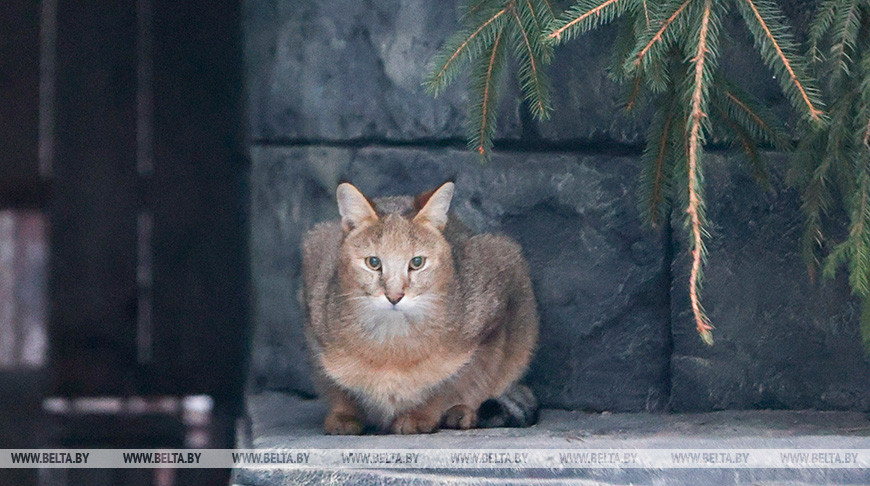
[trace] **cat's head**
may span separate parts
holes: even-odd
[[[347,182],[337,188],[337,200],[345,237],[341,247],[339,277],[342,292],[364,308],[374,311],[398,311],[410,317],[421,316],[434,304],[443,299],[454,273],[450,246],[442,234],[448,219],[448,211],[454,192],[454,183],[448,182],[438,188],[417,198],[416,210],[404,212],[382,212],[355,187]]]

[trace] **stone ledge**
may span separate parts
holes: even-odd
[[[870,422],[865,415],[855,412],[785,411],[727,411],[693,414],[654,414],[644,413],[596,414],[559,410],[543,410],[539,424],[527,429],[493,429],[462,431],[442,431],[435,434],[411,436],[375,435],[356,437],[323,436],[320,426],[326,410],[324,403],[275,392],[248,396],[249,433],[240,435],[239,448],[359,448],[363,449],[466,448],[532,448],[622,449],[669,448],[813,448],[870,449]],[[574,484],[741,484],[745,483],[790,484],[867,484],[870,480],[870,470],[840,469],[614,469],[549,470],[527,469],[417,471],[413,470],[353,470],[315,469],[299,470],[239,469],[234,472],[235,484],[252,486],[281,484],[342,483],[365,484],[555,484],[570,481]]]

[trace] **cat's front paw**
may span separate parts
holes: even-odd
[[[324,422],[324,429],[327,435],[361,435],[363,432],[363,424],[356,416],[345,413],[331,412],[326,418]]]
[[[436,431],[438,426],[438,420],[427,415],[419,413],[410,413],[401,415],[394,420],[391,429],[392,433],[405,435],[410,434],[432,433]]]
[[[466,430],[477,426],[477,411],[466,405],[460,404],[452,407],[443,415],[442,423],[445,428]]]

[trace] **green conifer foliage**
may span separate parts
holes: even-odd
[[[548,119],[552,109],[550,101],[550,83],[544,68],[552,60],[553,46],[543,40],[543,33],[554,20],[552,9],[547,0],[470,0],[461,5],[461,29],[447,41],[432,61],[429,74],[424,83],[428,92],[436,96],[446,88],[470,62],[471,72],[469,89],[472,95],[467,118],[467,131],[470,148],[485,158],[489,156],[496,127],[498,93],[506,52],[510,52],[517,62],[520,85],[530,111],[537,120]]]
[[[809,30],[809,47],[807,55],[817,76],[824,80],[823,95],[830,106],[830,124],[812,128],[799,143],[791,176],[794,183],[801,188],[806,222],[803,243],[804,254],[811,276],[820,266],[825,276],[832,277],[841,266],[847,268],[853,293],[866,299],[870,293],[870,0],[825,0],[819,7]],[[849,221],[848,231],[841,242],[830,241],[824,228],[832,223],[827,216],[837,207],[845,208]],[[861,328],[865,347],[870,353],[870,321],[865,319]]]
[[[577,0],[565,11],[555,15],[547,0],[467,0],[463,5],[462,30],[445,44],[433,63],[426,85],[436,95],[451,82],[466,62],[472,64],[469,138],[473,149],[485,157],[491,148],[495,121],[492,73],[502,66],[502,59],[495,55],[503,32],[513,48],[508,51],[519,65],[518,77],[528,106],[537,119],[546,119],[551,109],[550,86],[544,71],[553,54],[552,47],[580,38],[585,32],[612,22],[620,23],[620,32],[613,47],[611,75],[624,87],[623,106],[631,113],[642,101],[655,107],[642,158],[640,205],[647,222],[654,226],[663,224],[673,204],[684,216],[692,264],[688,285],[695,326],[704,342],[712,343],[712,326],[701,304],[702,269],[705,256],[704,146],[708,140],[727,143],[744,155],[756,177],[764,184],[768,176],[761,146],[792,151],[792,138],[767,108],[727,79],[720,70],[718,54],[723,34],[721,20],[729,11],[739,16],[753,39],[756,50],[778,81],[783,94],[805,122],[807,133],[801,144],[803,156],[796,164],[792,180],[803,189],[803,208],[808,218],[803,248],[817,262],[824,244],[823,219],[832,203],[831,184],[843,182],[837,193],[846,194],[852,220],[848,238],[834,247],[824,263],[825,274],[832,274],[840,264],[848,265],[853,289],[862,294],[870,293],[870,47],[868,40],[870,0],[824,0],[809,33],[809,56],[802,56],[785,17],[775,0]],[[814,79],[823,66],[831,72],[831,109],[826,109]]]

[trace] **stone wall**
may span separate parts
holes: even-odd
[[[456,26],[453,1],[399,0],[338,0],[303,2],[248,0],[245,10],[252,162],[251,247],[256,308],[251,370],[253,388],[314,393],[308,374],[298,301],[300,235],[318,221],[338,216],[333,193],[340,177],[348,177],[369,196],[420,192],[455,176],[458,189],[453,209],[469,225],[479,231],[502,231],[520,241],[530,265],[542,320],[541,343],[527,379],[547,407],[614,411],[705,410],[728,408],[810,408],[870,410],[870,364],[859,347],[857,306],[842,279],[810,283],[797,251],[801,220],[795,195],[776,173],[771,191],[761,190],[737,159],[713,153],[707,155],[709,214],[713,222],[704,301],[716,327],[714,348],[704,347],[694,331],[688,306],[685,237],[679,217],[667,230],[655,232],[640,225],[635,194],[644,120],[626,120],[616,106],[618,91],[604,73],[613,30],[603,29],[561,48],[552,69],[556,95],[553,121],[537,125],[524,112],[512,80],[506,80],[499,121],[499,139],[511,142],[484,166],[462,148],[465,94],[460,84],[434,100],[419,85],[428,59]],[[740,39],[722,57],[736,75],[764,68]],[[779,111],[786,107],[771,81],[753,75],[750,88]],[[785,168],[785,157],[773,155],[774,167]]]

